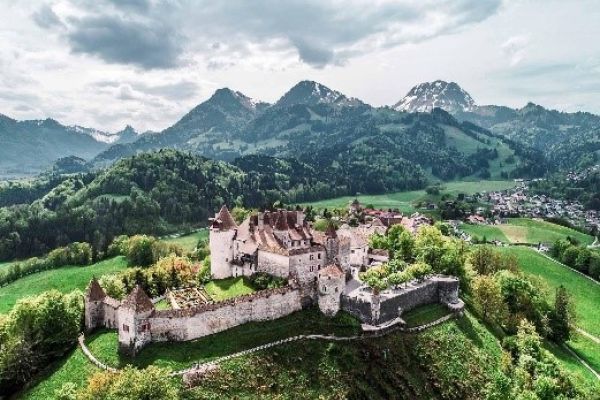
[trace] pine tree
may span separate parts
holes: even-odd
[[[553,338],[556,342],[561,343],[570,339],[570,331],[573,324],[574,315],[572,309],[572,305],[569,294],[564,286],[560,285],[556,290],[555,303],[551,319],[552,335]]]

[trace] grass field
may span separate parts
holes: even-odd
[[[189,252],[195,250],[197,245],[199,241],[204,239],[208,240],[208,229],[204,228],[195,232],[185,235],[177,237],[167,237],[163,238],[164,242],[175,244],[183,248],[184,251]]]
[[[572,338],[568,343],[571,348],[582,358],[586,360],[590,366],[600,373],[600,345],[594,342],[590,339],[582,335],[577,333]]]
[[[426,324],[434,321],[448,314],[449,310],[443,305],[436,303],[419,307],[408,312],[402,315],[402,318],[406,323],[408,327],[412,327]]]
[[[516,218],[512,219],[509,219],[509,225],[522,228],[525,232],[525,240],[529,243],[552,243],[558,239],[565,238],[569,236],[576,239],[583,244],[591,244],[594,239],[592,236],[582,233],[573,229],[542,220],[522,218]]]
[[[83,387],[91,374],[99,370],[90,362],[79,348],[77,348],[62,360],[51,365],[47,371],[39,376],[32,382],[31,386],[18,396],[19,399],[38,400],[47,400],[56,398],[55,391],[61,388],[65,383],[70,382],[74,384],[78,387]]]
[[[494,225],[473,225],[464,223],[460,225],[460,229],[470,235],[471,237],[476,238],[480,241],[484,238],[488,241],[498,240],[507,244],[509,241],[508,239],[499,227]]]
[[[495,225],[478,225],[462,224],[461,229],[473,236],[481,239],[485,236],[488,241],[493,240],[499,240],[506,243],[524,243],[537,244],[539,243],[550,244],[554,243],[557,239],[563,239],[567,237],[576,238],[581,244],[591,244],[594,239],[592,236],[582,233],[573,229],[542,220],[523,218],[510,218],[507,224]]]
[[[220,301],[246,294],[254,293],[255,291],[248,279],[241,277],[236,278],[230,278],[219,280],[214,280],[209,282],[205,285],[205,289],[208,295],[215,301]]]
[[[524,247],[514,247],[509,247],[499,248],[500,251],[514,254],[518,259],[520,268],[526,273],[532,275],[540,277],[547,283],[551,290],[553,295],[556,288],[562,284],[567,290],[572,297],[575,304],[578,315],[578,326],[590,333],[596,336],[600,336],[600,320],[599,316],[600,304],[600,286],[589,280],[577,273],[543,256],[532,249]]]
[[[357,322],[346,314],[342,314],[332,320],[324,317],[315,309],[296,313],[276,321],[248,324],[194,341],[179,343],[155,343],[144,349],[134,361],[136,366],[141,367],[152,364],[173,369],[185,368],[195,362],[208,360],[282,338],[302,333],[327,333],[348,334],[356,332],[359,328]],[[338,363],[344,362],[350,354],[333,349],[337,346],[345,346],[358,352],[359,357],[349,359],[348,372],[358,368],[367,369],[359,371],[359,375],[368,374],[368,366],[362,351],[357,349],[357,342],[343,343],[329,343],[318,341],[294,343],[251,355],[233,359],[223,364],[223,369],[235,376],[247,369],[253,379],[278,374],[273,380],[279,385],[288,385],[287,376],[311,371],[312,377],[323,361],[333,360],[337,368],[342,368]],[[80,387],[86,383],[89,376],[96,370],[79,349],[75,350],[66,359],[51,366],[47,374],[40,377],[35,385],[23,394],[21,398],[34,400],[55,398],[54,391],[66,382],[71,382]],[[432,335],[437,336],[442,332],[458,328],[461,334],[477,347],[491,356],[495,363],[500,363],[501,349],[499,342],[480,322],[467,312],[463,318],[453,319],[430,330]],[[117,366],[122,366],[131,360],[121,359],[117,353],[117,332],[99,331],[89,336],[86,342],[91,351],[102,361]],[[409,350],[399,347],[405,340],[419,337],[397,333],[363,344],[371,351],[389,349],[400,354],[402,365],[416,360],[406,359]],[[557,347],[551,351],[559,357],[566,368],[580,376],[591,381],[595,378],[568,353]],[[337,375],[336,370],[329,370],[329,375],[318,375],[322,385]],[[223,399],[223,393],[229,393],[226,388],[219,386],[217,391]],[[309,357],[313,351],[318,351],[319,357]],[[418,368],[412,364],[406,367],[411,370]],[[345,329],[339,325],[349,325]],[[373,379],[368,375],[364,375],[368,379]]]
[[[562,284],[567,290],[571,296],[575,305],[577,316],[577,326],[596,337],[600,337],[600,320],[599,316],[600,304],[600,286],[577,273],[541,255],[534,250],[522,247],[505,247],[500,250],[513,254],[518,258],[520,268],[526,273],[542,278],[550,286],[552,297],[556,288]],[[600,346],[589,339],[577,334],[568,344],[576,352],[600,373]]]
[[[30,275],[20,279],[6,286],[0,288],[0,313],[7,313],[19,299],[27,296],[36,295],[51,289],[56,289],[64,293],[77,289],[84,290],[93,276],[99,277],[103,275],[123,270],[127,267],[127,262],[124,257],[121,256],[106,260],[87,266],[67,266]]]
[[[431,197],[426,194],[424,190],[399,192],[377,195],[368,195],[346,196],[314,202],[306,204],[318,208],[334,208],[347,207],[349,202],[356,198],[364,205],[371,204],[377,208],[397,208],[406,213],[411,213],[415,211],[413,203]],[[442,194],[446,194],[456,195],[460,193],[469,194],[484,191],[504,190],[515,186],[514,181],[491,181],[462,181],[446,182],[442,184],[443,189],[439,195],[433,198],[439,198]]]

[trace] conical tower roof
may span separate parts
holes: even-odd
[[[86,294],[88,299],[92,301],[98,301],[104,299],[106,296],[106,294],[99,284],[99,283],[95,277],[90,281],[90,282],[87,288]]]
[[[154,306],[151,300],[145,292],[140,285],[136,285],[132,292],[123,300],[122,305],[124,307],[129,308],[137,312],[142,312],[154,310]]]
[[[218,213],[215,218],[215,222],[220,230],[227,230],[237,228],[237,226],[226,205],[223,205]]]

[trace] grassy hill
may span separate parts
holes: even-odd
[[[501,364],[501,347],[496,337],[474,317],[468,313],[464,317],[444,323],[419,334],[394,333],[382,338],[353,342],[304,341],[291,343],[224,362],[219,369],[197,387],[186,393],[189,399],[222,398],[357,398],[380,399],[403,398],[480,398],[494,379]],[[154,344],[142,351],[134,361],[137,366],[153,364],[173,368],[183,368],[195,361],[207,360],[300,332],[344,332],[335,325],[346,321],[346,317],[330,321],[315,312],[303,311],[278,321],[261,324],[247,324],[222,333],[186,343]],[[20,396],[24,399],[52,399],[55,389],[70,381],[80,388],[95,369],[85,359],[80,350],[75,350],[66,360],[51,367],[49,371]],[[101,331],[89,337],[88,346],[97,357],[113,365],[122,365],[126,362],[116,354],[116,333]],[[582,385],[593,382],[588,372],[565,352],[564,360],[570,362],[569,367]],[[427,308],[425,314],[433,311]]]
[[[600,320],[597,315],[600,308],[600,285],[569,269],[529,248],[523,247],[506,247],[499,250],[514,255],[518,258],[520,268],[527,274],[535,276],[547,283],[553,296],[555,290],[559,285],[563,285],[571,296],[575,305],[577,316],[577,326],[596,337],[600,337]],[[600,372],[600,346],[581,334],[577,334],[569,343],[569,346],[598,371]]]
[[[428,200],[435,201],[445,194],[456,195],[460,193],[468,194],[472,194],[483,191],[494,191],[507,189],[515,186],[514,181],[496,180],[479,180],[477,181],[455,181],[443,183],[442,188],[439,195],[433,196],[427,194],[425,190],[405,191],[376,195],[367,195],[345,196],[312,202],[305,204],[318,208],[343,208],[347,207],[349,202],[356,198],[364,205],[370,204],[377,208],[397,208],[406,213],[411,213],[415,211],[414,202]]]
[[[127,262],[124,257],[121,256],[110,259],[86,266],[67,266],[30,275],[20,279],[6,286],[0,288],[0,313],[7,313],[19,299],[27,296],[36,295],[51,289],[56,289],[64,293],[77,289],[84,290],[92,277],[97,277],[119,271],[127,268]]]
[[[510,218],[506,224],[496,225],[476,225],[462,224],[461,229],[473,236],[481,239],[485,236],[487,240],[497,240],[507,243],[553,244],[556,240],[568,237],[573,238],[583,244],[591,244],[594,239],[591,235],[588,235],[573,229],[542,220],[523,218]]]

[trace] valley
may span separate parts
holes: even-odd
[[[40,349],[44,365],[26,356],[12,362],[30,362],[26,378],[13,375],[7,387],[22,399],[38,399],[96,390],[96,381],[118,383],[93,365],[76,343],[82,313],[89,306],[90,282],[97,282],[109,306],[124,307],[139,290],[152,296],[153,319],[162,314],[180,318],[181,310],[210,310],[255,299],[260,302],[269,290],[294,298],[294,283],[270,272],[252,270],[253,254],[241,255],[230,271],[246,268],[243,277],[222,271],[223,256],[213,236],[214,224],[233,219],[237,224],[266,210],[282,216],[301,206],[305,211],[300,220],[317,235],[350,235],[350,242],[327,250],[368,270],[348,270],[350,290],[341,290],[347,303],[356,284],[373,296],[435,280],[438,273],[454,276],[461,288],[459,303],[428,303],[405,312],[400,328],[385,329],[369,340],[364,315],[341,310],[333,317],[323,291],[271,320],[255,320],[183,342],[155,341],[134,356],[116,350],[124,346],[110,318],[86,334],[84,344],[99,362],[121,371],[115,376],[131,379],[142,371],[164,387],[191,399],[214,396],[247,397],[259,393],[276,399],[303,388],[305,396],[389,398],[400,389],[404,396],[435,398],[500,398],[510,392],[525,390],[517,377],[520,359],[527,351],[520,339],[534,342],[536,376],[554,376],[582,397],[597,390],[600,356],[595,339],[600,336],[594,313],[599,305],[593,250],[596,219],[590,218],[596,197],[562,183],[566,178],[595,191],[594,168],[562,178],[560,169],[580,164],[567,162],[560,154],[571,149],[568,139],[552,132],[553,143],[542,143],[536,129],[540,118],[556,121],[544,127],[548,133],[570,120],[571,134],[584,138],[595,123],[594,116],[563,114],[528,104],[522,111],[480,106],[458,85],[441,81],[419,85],[394,107],[374,107],[311,80],[298,82],[273,104],[256,101],[237,91],[222,88],[162,132],[139,134],[130,127],[116,134],[62,125],[55,121],[17,121],[5,118],[0,134],[20,138],[4,150],[12,152],[46,149],[33,163],[17,165],[10,156],[0,161],[0,175],[11,180],[0,184],[0,318],[11,338],[20,335],[15,327],[29,311],[50,310],[35,321],[63,313],[56,350]],[[204,366],[215,367],[209,379],[194,380],[193,388],[183,387],[180,378],[169,377],[168,372]],[[302,339],[281,345],[277,341],[307,334],[334,335],[338,338]],[[231,205],[230,217],[210,219],[223,204]],[[241,383],[232,377],[252,371],[253,383]],[[482,248],[490,248],[483,264],[477,257]],[[548,254],[563,260],[583,273],[572,271]],[[17,351],[27,351],[16,342],[6,342]],[[55,148],[43,142],[51,138],[58,140]],[[554,384],[556,394],[567,389]],[[498,310],[489,314],[489,301]],[[548,150],[559,157],[546,158]],[[485,246],[491,241],[504,246]]]

